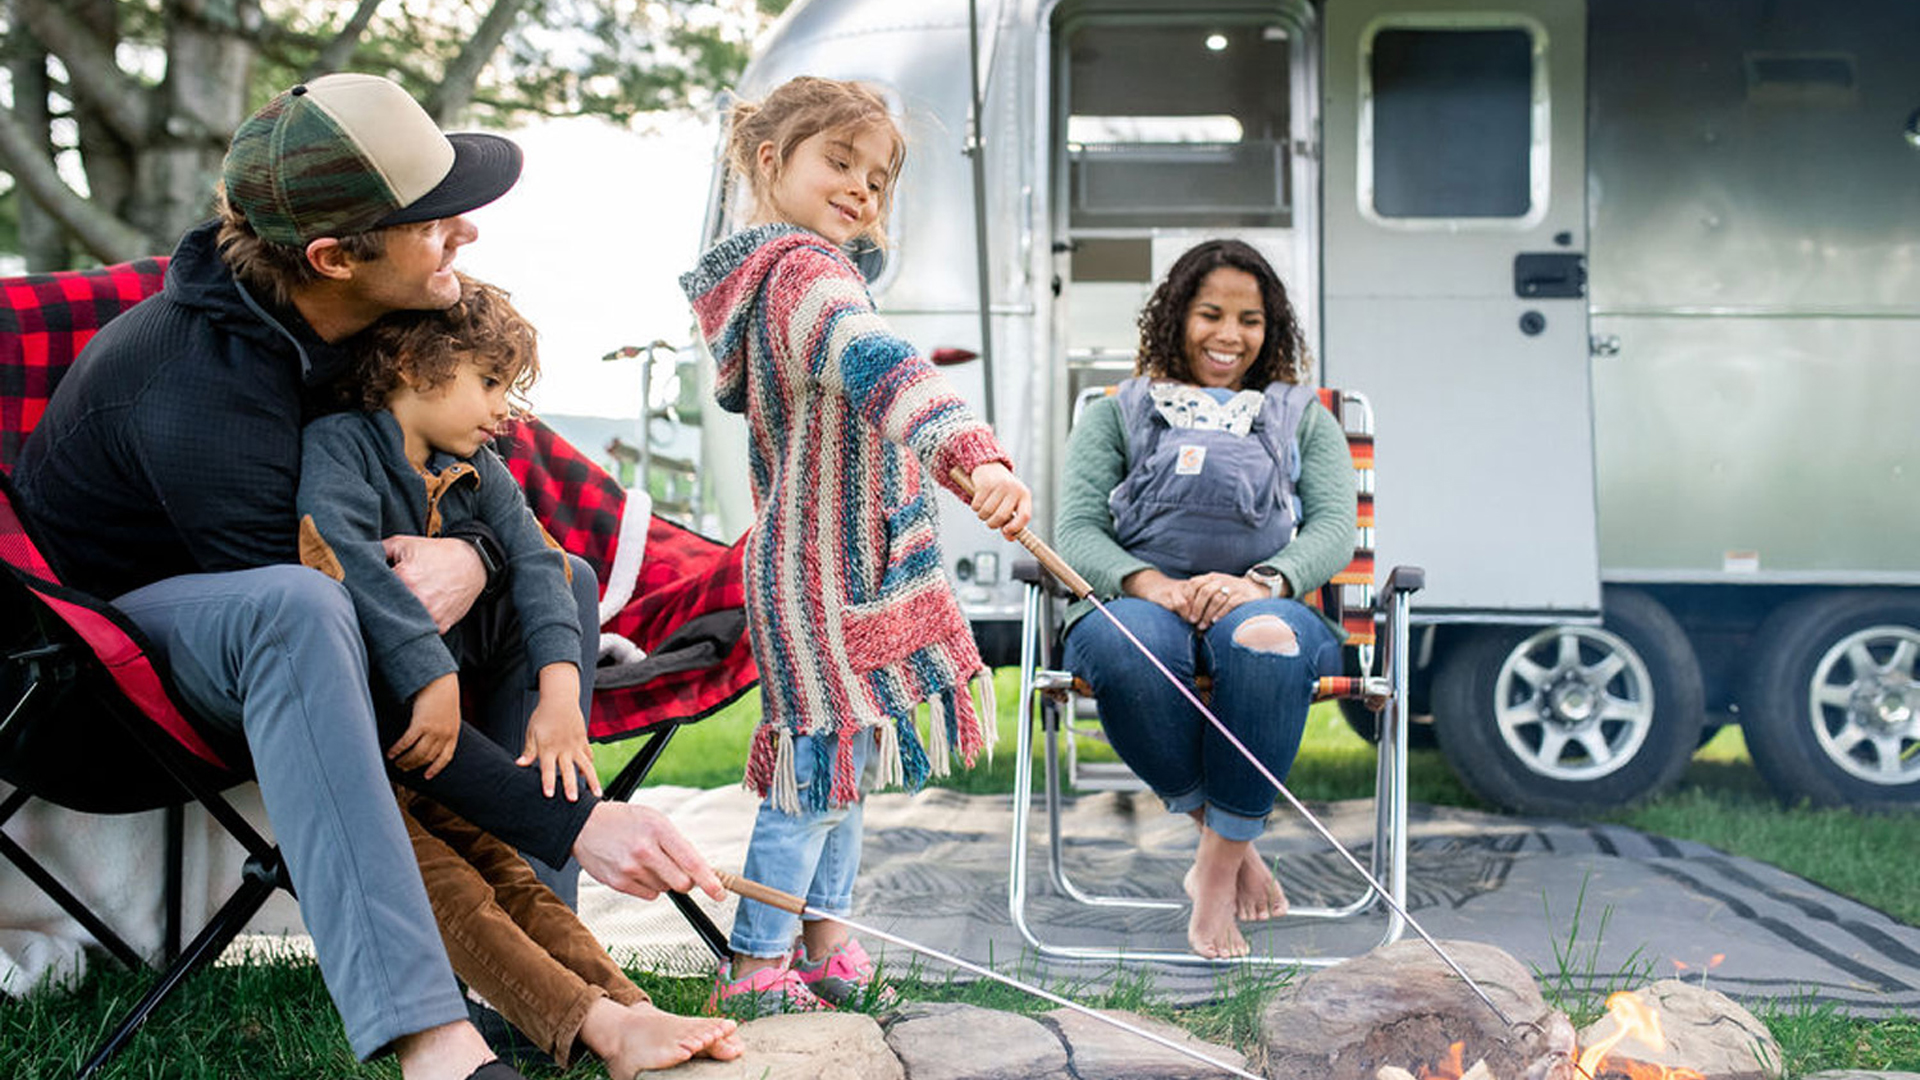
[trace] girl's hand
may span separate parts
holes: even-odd
[[[538,762],[544,795],[552,798],[556,789],[556,776],[568,801],[578,801],[580,778],[584,777],[589,790],[598,796],[603,791],[592,758],[584,719],[579,706],[578,670],[573,664],[555,663],[541,669],[538,702],[529,720],[523,750],[515,764],[525,767]]]
[[[461,725],[458,678],[456,673],[448,673],[435,679],[417,693],[413,699],[410,725],[387,751],[386,756],[399,770],[406,771],[425,766],[424,779],[431,779],[443,769],[453,757]]]
[[[998,462],[987,462],[975,467],[969,475],[974,491],[970,506],[983,522],[1011,540],[1030,522],[1032,502],[1031,492],[1005,465]]]
[[[1127,595],[1154,603],[1183,618],[1187,618],[1192,593],[1186,580],[1172,578],[1155,569],[1147,568],[1126,576],[1122,584],[1123,590]]]
[[[1191,591],[1188,617],[1197,629],[1204,631],[1240,604],[1268,597],[1269,591],[1243,577],[1209,572],[1188,582]]]

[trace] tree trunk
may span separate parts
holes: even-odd
[[[254,0],[243,0],[237,7],[236,25],[220,26],[193,20],[178,20],[171,25],[167,45],[167,75],[159,94],[161,121],[135,162],[135,189],[126,214],[129,221],[152,239],[155,253],[169,251],[182,233],[209,216],[227,137],[250,113],[247,95],[256,53],[238,32],[247,12],[258,7]]]
[[[37,134],[47,156],[51,157],[48,93],[51,83],[47,73],[47,56],[37,40],[21,22],[18,10],[9,10],[9,22],[13,30],[5,44],[6,60],[13,94],[15,119],[25,131]],[[65,269],[71,264],[65,229],[48,215],[16,181],[14,191],[20,246],[29,273]]]

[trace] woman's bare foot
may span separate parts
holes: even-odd
[[[1270,866],[1250,842],[1236,877],[1236,912],[1240,921],[1263,921],[1284,916],[1288,910],[1288,901]]]
[[[668,1013],[646,1002],[622,1007],[604,998],[595,1003],[581,1029],[581,1040],[601,1058],[612,1080],[632,1080],[639,1072],[666,1068],[686,1062],[697,1055],[724,1061],[739,1057],[745,1051],[736,1033],[736,1021],[722,1017],[686,1017]]]
[[[1284,916],[1288,909],[1288,901],[1271,869],[1252,844],[1248,842],[1244,861],[1236,876],[1235,913],[1240,921],[1252,922],[1263,921]],[[1201,810],[1189,813],[1203,834],[1207,832]],[[1194,891],[1192,880],[1194,869],[1189,869],[1184,886],[1190,897]]]
[[[1212,958],[1246,956],[1250,950],[1235,921],[1236,911],[1237,879],[1250,843],[1230,841],[1203,826],[1194,865],[1187,875],[1185,885],[1193,903],[1189,926],[1189,945],[1197,955]]]

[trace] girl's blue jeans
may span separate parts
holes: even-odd
[[[842,737],[853,738],[853,759],[861,798],[845,807],[789,814],[772,806],[770,796],[759,808],[742,873],[745,878],[806,899],[807,906],[826,914],[851,915],[851,893],[861,860],[864,797],[875,779],[879,763],[873,753],[874,735],[870,728],[844,735],[794,737],[796,778],[804,807],[811,784],[831,784],[830,768]],[[785,957],[791,950],[801,927],[798,915],[744,897],[739,902],[728,945],[735,954],[763,958]]]
[[[1197,673],[1212,677],[1210,710],[1283,782],[1297,752],[1318,676],[1340,670],[1339,644],[1330,628],[1310,609],[1289,598],[1242,603],[1203,633],[1169,610],[1143,599],[1124,597],[1106,603],[1109,610],[1190,689]],[[1065,640],[1065,664],[1092,686],[1104,729],[1121,758],[1162,798],[1171,812],[1185,814],[1204,808],[1204,823],[1227,840],[1248,841],[1260,836],[1276,795],[1274,787],[1097,611],[1076,621]],[[1261,614],[1278,616],[1293,630],[1298,646],[1292,653],[1252,647],[1233,641],[1236,630]]]

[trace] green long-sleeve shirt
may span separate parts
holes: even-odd
[[[1068,436],[1056,539],[1060,554],[1103,599],[1119,596],[1124,578],[1152,565],[1128,553],[1118,542],[1107,499],[1125,476],[1127,465],[1127,436],[1116,399],[1110,396],[1089,402]],[[1316,400],[1304,412],[1297,432],[1302,464],[1296,491],[1301,501],[1301,519],[1292,542],[1261,562],[1282,572],[1291,596],[1299,597],[1321,587],[1349,563],[1353,554],[1357,505],[1353,466],[1345,436],[1332,414]],[[1069,626],[1092,607],[1083,600],[1069,608],[1066,621]]]

